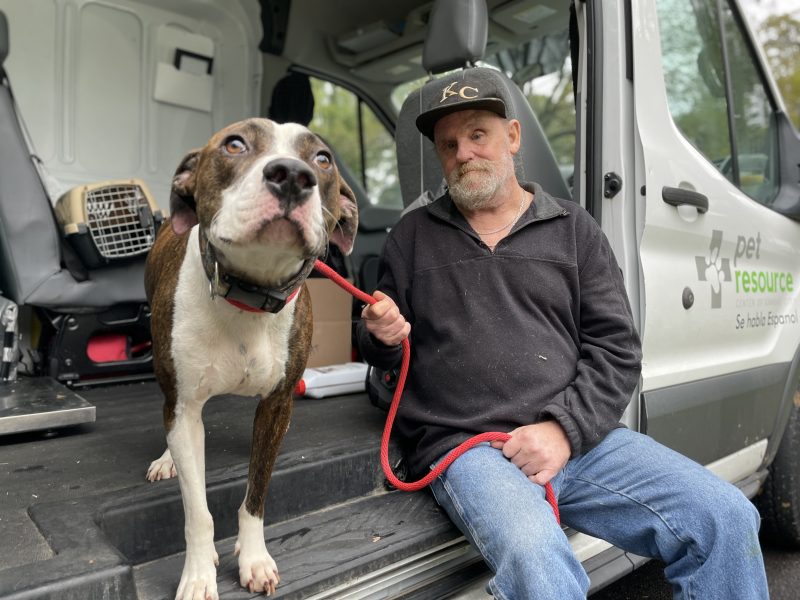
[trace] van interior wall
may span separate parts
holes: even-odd
[[[182,156],[189,150],[204,144],[212,133],[226,124],[260,112],[262,61],[258,46],[261,36],[259,0],[227,0],[223,3],[191,0],[56,0],[49,2],[25,2],[0,0],[0,9],[9,17],[10,49],[6,67],[20,111],[32,139],[34,150],[53,179],[48,187],[53,201],[69,188],[89,182],[136,177],[146,181],[161,208],[168,209],[171,175]],[[181,54],[180,68],[175,68],[176,54]]]

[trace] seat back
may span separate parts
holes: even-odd
[[[60,270],[59,234],[54,219],[50,202],[34,164],[18,120],[9,81],[3,66],[9,51],[9,33],[7,19],[0,10],[0,288],[3,294],[18,304],[24,304],[28,297],[45,281]]]
[[[483,56],[487,40],[488,22],[485,0],[437,0],[432,10],[423,53],[423,66],[429,73],[439,73],[456,68],[489,70],[489,67],[471,67],[476,59]],[[432,142],[417,130],[415,122],[421,111],[421,88],[412,92],[405,100],[398,115],[396,138],[399,176],[403,201],[407,207],[426,193],[433,197],[437,196],[443,181],[443,173]],[[514,159],[518,180],[535,180],[548,192],[556,197],[570,198],[570,193],[545,134],[528,101],[518,86],[503,73],[496,71],[510,101],[507,117],[519,120],[521,128],[521,148]]]
[[[139,256],[122,263],[74,275],[66,268],[62,268],[62,238],[51,203],[34,162],[21,126],[9,79],[4,68],[10,45],[8,22],[4,13],[0,10],[0,289],[3,295],[16,303],[67,311],[105,308],[121,303],[142,303],[146,301],[143,282],[145,255]],[[63,252],[72,252],[64,243]],[[83,270],[75,266],[73,271]]]

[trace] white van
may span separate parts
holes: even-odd
[[[375,265],[388,229],[422,194],[437,194],[442,179],[426,141],[409,124],[405,99],[432,75],[470,63],[455,35],[447,58],[433,57],[438,73],[425,73],[423,58],[433,2],[417,0],[0,0],[0,315],[6,333],[0,393],[0,523],[0,598],[163,598],[174,596],[183,560],[182,508],[176,481],[145,483],[144,468],[163,448],[159,389],[151,378],[147,308],[140,276],[147,244],[117,254],[102,248],[91,225],[58,221],[52,207],[65,193],[99,193],[106,209],[117,196],[137,201],[132,224],[147,242],[168,210],[170,176],[182,156],[227,123],[255,115],[307,123],[330,143],[359,200],[360,226],[353,255],[336,264],[368,292],[375,288]],[[651,0],[486,0],[488,40],[478,62],[505,71],[528,101],[529,176],[552,193],[583,204],[601,224],[621,266],[645,351],[641,381],[623,422],[705,465],[757,501],[767,535],[794,548],[800,547],[800,140],[737,1]],[[268,545],[281,570],[280,598],[446,598],[479,588],[489,570],[425,492],[410,494],[385,489],[376,451],[384,416],[363,393],[316,400],[299,400],[272,480],[266,511]],[[232,559],[236,509],[244,491],[253,400],[243,398],[235,406],[210,403],[206,412],[209,507],[215,516],[221,598],[243,598]],[[646,562],[598,540],[568,530],[573,547],[592,578],[593,592]]]

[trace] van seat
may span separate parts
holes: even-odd
[[[466,69],[488,69],[471,65],[484,55],[488,32],[488,18],[485,0],[437,0],[432,9],[423,55],[423,66],[428,73],[437,74],[459,67]],[[399,177],[404,206],[408,207],[426,193],[433,198],[437,196],[443,181],[443,173],[432,142],[417,130],[415,121],[420,112],[420,87],[407,97],[402,106],[397,120],[396,139]],[[518,86],[502,72],[502,78],[513,101],[513,106],[508,107],[509,116],[520,121],[522,134],[521,147],[515,159],[518,180],[535,180],[550,194],[563,198],[571,198],[570,193],[545,134],[528,101]]]

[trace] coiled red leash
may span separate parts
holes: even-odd
[[[511,437],[508,433],[498,432],[486,432],[475,436],[465,441],[454,449],[435,467],[423,478],[415,482],[410,483],[401,481],[395,476],[389,463],[388,450],[391,431],[405,383],[410,361],[410,342],[405,338],[402,342],[403,353],[399,376],[384,428],[380,450],[380,458],[383,471],[390,484],[401,491],[414,492],[424,488],[440,475],[460,456],[468,450],[480,444],[493,441],[507,441]],[[359,300],[367,304],[374,304],[378,301],[370,295],[360,290],[348,282],[332,269],[318,259],[313,268]],[[556,498],[550,483],[544,485],[547,502],[551,505],[557,522],[561,522]]]

